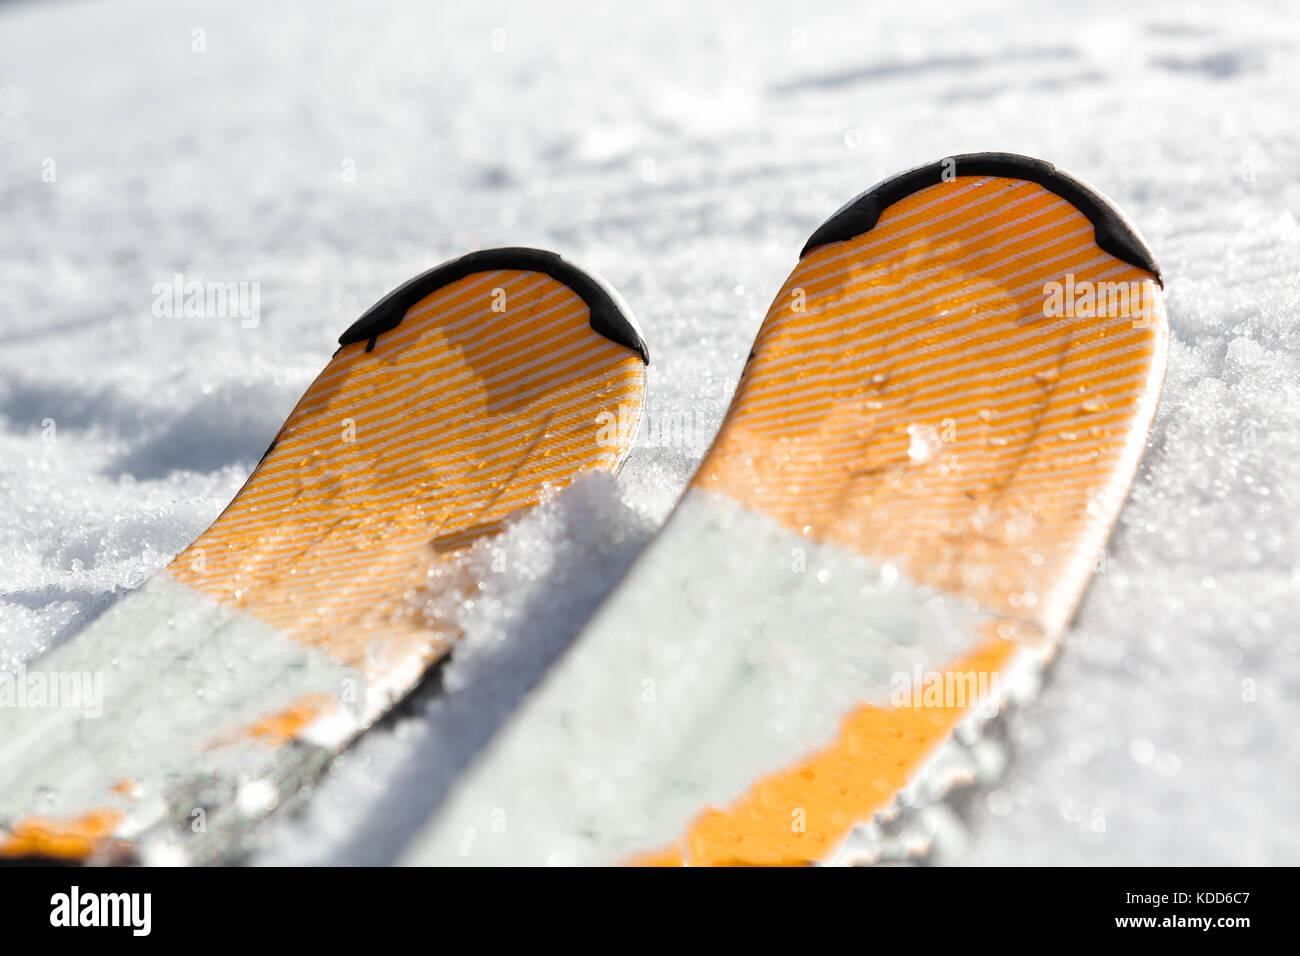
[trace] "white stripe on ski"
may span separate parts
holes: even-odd
[[[90,675],[103,692],[95,707],[0,706],[0,827],[28,816],[73,818],[108,807],[125,814],[118,836],[191,830],[198,823],[214,829],[224,811],[257,817],[239,799],[311,760],[310,747],[298,744],[277,748],[237,733],[312,694],[326,694],[341,703],[319,729],[328,735],[316,742],[333,750],[387,706],[358,672],[335,663],[317,650],[295,644],[261,622],[161,574],[115,604],[78,636],[27,667],[25,677],[70,680],[70,675]]]
[[[886,705],[899,677],[936,667],[977,646],[985,617],[967,603],[945,599],[844,550],[803,537],[725,497],[692,488],[610,601],[464,776],[402,861],[411,864],[612,864],[672,842],[702,807],[731,802],[766,772],[775,771],[833,740],[844,714],[863,702]]]

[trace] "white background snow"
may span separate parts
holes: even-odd
[[[1293,3],[865,3],[627,4],[68,2],[0,4],[0,667],[11,669],[60,642],[198,535],[237,490],[294,401],[331,355],[335,336],[388,288],[465,250],[513,243],[553,248],[606,276],[636,310],[652,350],[647,427],[620,481],[588,480],[511,534],[512,568],[464,617],[471,638],[440,695],[427,694],[341,759],[304,809],[265,828],[261,862],[380,862],[391,859],[518,692],[540,674],[666,515],[720,418],[762,315],[812,229],[844,201],[888,174],[958,152],[995,148],[1041,156],[1103,188],[1140,224],[1165,271],[1173,338],[1168,381],[1154,436],[1105,563],[1035,704],[1012,716],[1013,759],[1001,783],[973,799],[966,834],[944,846],[943,860],[961,863],[1300,863],[1300,455],[1299,132],[1300,18]],[[153,285],[185,278],[260,282],[261,322],[154,317]]]

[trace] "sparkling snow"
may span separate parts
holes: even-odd
[[[1007,769],[961,804],[960,834],[939,839],[938,860],[967,863],[1300,863],[1300,470],[1300,294],[1297,290],[1300,21],[1288,2],[1221,7],[1204,2],[915,4],[869,13],[852,3],[707,6],[695,2],[613,5],[413,4],[81,2],[0,5],[0,668],[12,669],[65,639],[201,532],[235,492],[343,329],[386,289],[465,249],[518,243],[553,248],[605,275],[633,306],[651,346],[649,417],[621,480],[587,479],[501,540],[509,569],[457,613],[470,634],[436,694],[426,694],[341,759],[304,808],[265,827],[262,862],[383,862],[393,857],[521,690],[535,681],[665,517],[720,418],[762,315],[812,229],[843,202],[883,176],[957,152],[996,148],[1045,157],[1107,191],[1143,229],[1165,271],[1173,338],[1168,383],[1154,436],[1106,560],[1038,697],[1007,720]],[[153,287],[180,272],[188,279],[261,283],[258,321],[155,316]]]

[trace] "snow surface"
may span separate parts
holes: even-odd
[[[425,695],[343,757],[302,810],[266,827],[260,862],[390,861],[523,688],[533,683],[665,518],[721,416],[762,315],[812,229],[844,201],[887,174],[958,152],[995,148],[1045,157],[1107,191],[1143,229],[1165,271],[1173,339],[1168,383],[1152,442],[1107,556],[1037,701],[1010,717],[1011,762],[1001,783],[972,799],[965,832],[941,854],[951,863],[1300,863],[1300,470],[1300,294],[1293,278],[1300,241],[1295,89],[1300,77],[1300,21],[1291,3],[914,3],[866,10],[856,3],[711,5],[665,0],[648,5],[243,3],[69,2],[0,5],[0,667],[12,668],[64,640],[200,533],[236,491],[301,391],[329,358],[335,336],[382,293],[419,271],[468,249],[515,243],[553,248],[605,275],[635,308],[651,348],[648,420],[621,480],[589,479],[508,534],[509,569],[460,614],[471,636],[444,675],[444,693]],[[261,322],[155,317],[153,285],[186,278],[260,282]]]

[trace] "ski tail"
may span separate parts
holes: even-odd
[[[604,284],[551,252],[513,248],[472,253],[421,275],[386,297],[346,331],[333,358],[301,398],[245,485],[212,525],[160,573],[34,667],[33,674],[97,674],[103,681],[98,710],[32,707],[0,710],[0,857],[229,859],[254,821],[297,792],[326,761],[414,687],[459,637],[452,623],[431,619],[424,609],[440,591],[473,586],[469,549],[589,470],[617,471],[630,450],[642,409],[646,347],[627,309]]]
[[[1097,191],[1040,160],[991,152],[951,157],[898,176],[864,193],[815,232],[768,314],[722,429],[691,488],[726,495],[803,536],[838,545],[949,600],[975,608],[982,619],[966,646],[934,654],[935,663],[894,682],[891,706],[864,705],[850,711],[831,741],[785,768],[762,774],[726,807],[703,809],[671,847],[648,860],[688,862],[779,862],[829,860],[857,824],[866,823],[911,787],[955,727],[988,701],[978,698],[1013,684],[1020,654],[1038,659],[1053,649],[1099,560],[1146,445],[1165,371],[1168,337],[1160,269],[1135,228]],[[755,455],[755,449],[780,447],[783,455]]]
[[[955,156],[892,179],[866,192],[816,231],[761,327],[723,427],[691,486],[725,493],[788,526],[849,547],[877,561],[899,563],[924,584],[975,599],[981,606],[1058,633],[1071,614],[1097,549],[1103,545],[1137,467],[1163,380],[1168,340],[1160,272],[1145,244],[1109,200],[1044,162],[1002,153]],[[993,520],[1032,515],[1032,527],[1014,534]],[[753,449],[784,443],[792,453],[776,459],[755,457]],[[1029,608],[1016,598],[1039,596]]]
[[[438,555],[452,555],[587,469],[619,470],[631,447],[630,427],[639,421],[648,351],[629,314],[604,285],[555,254],[533,249],[509,248],[472,253],[432,270],[396,289],[343,333],[336,356],[299,401],[249,482],[209,530],[176,558],[166,573],[228,604],[239,607],[348,666],[360,668],[381,633],[398,659],[409,662],[409,648],[396,634],[403,631],[416,646],[429,640],[426,624],[406,617],[402,606],[426,573],[420,556],[431,546]],[[271,574],[294,552],[313,556],[311,581]],[[387,665],[371,661],[366,681],[382,687]],[[601,416],[620,418],[622,433],[601,430]],[[377,529],[385,535],[380,558],[372,541]]]

